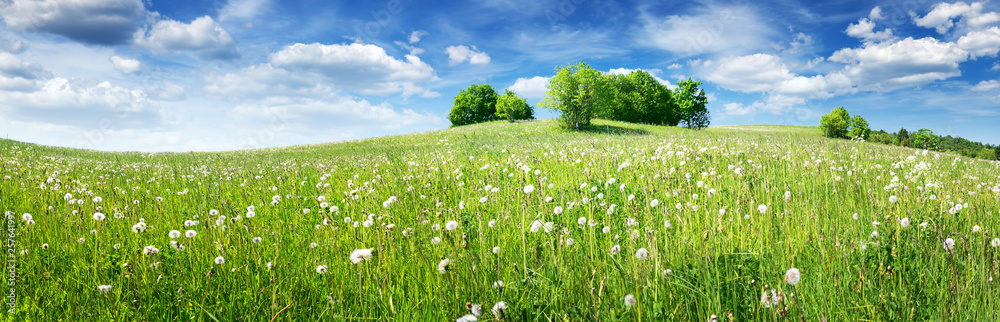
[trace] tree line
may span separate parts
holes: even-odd
[[[679,81],[676,89],[672,91],[647,72],[636,70],[626,75],[605,73],[595,70],[585,63],[581,62],[577,64],[556,68],[556,74],[550,79],[546,96],[540,101],[540,106],[561,112],[559,122],[562,127],[570,129],[581,129],[589,126],[592,118],[598,118],[636,123],[673,126],[682,125],[689,128],[698,129],[709,126],[710,121],[706,93],[698,88],[702,83],[691,79]],[[533,110],[524,100],[508,90],[499,98],[492,86],[487,84],[471,85],[456,96],[449,118],[454,126],[504,119],[511,121],[533,118]]]
[[[924,128],[912,133],[903,128],[898,131],[890,133],[883,130],[871,131],[868,123],[859,114],[851,117],[843,106],[833,110],[828,114],[821,116],[820,127],[826,137],[835,138],[853,139],[878,143],[944,152],[954,152],[967,157],[991,160],[997,160],[1000,155],[1000,145],[993,145],[970,141],[959,137],[946,136],[942,137],[934,134],[932,130]]]

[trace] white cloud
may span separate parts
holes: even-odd
[[[989,91],[994,90],[1000,88],[1000,81],[994,80],[989,80],[985,81],[981,81],[979,83],[970,89],[973,91],[978,92]]]
[[[730,90],[742,92],[764,92],[774,88],[774,84],[795,78],[778,56],[758,53],[752,55],[723,58],[716,62],[710,61],[704,62],[702,66],[706,68],[705,79]]]
[[[159,53],[178,53],[188,51],[193,53],[204,59],[230,60],[239,56],[239,50],[228,32],[209,16],[202,16],[187,24],[172,20],[161,20],[155,23],[148,32],[139,32],[135,34],[135,44]]]
[[[872,22],[873,21],[879,20],[885,18],[883,17],[881,8],[879,6],[875,6],[870,12],[869,14],[869,18]]]
[[[340,130],[358,131],[375,128],[387,130],[394,130],[419,124],[429,124],[444,123],[442,118],[429,114],[421,114],[409,109],[397,111],[386,103],[374,105],[365,100],[356,100],[346,97],[332,95],[320,99],[316,98],[276,96],[260,100],[247,101],[236,106],[232,111],[238,118],[260,121],[268,121],[273,115],[281,115],[284,122],[308,124],[315,128],[325,128],[334,127]]]
[[[988,29],[980,31],[972,31],[958,39],[957,44],[959,48],[968,52],[973,59],[984,56],[996,56],[1000,48],[1000,28],[992,27]]]
[[[843,74],[851,79],[861,90],[874,91],[890,91],[903,88],[923,85],[935,81],[962,75],[958,64],[968,59],[968,54],[953,43],[939,41],[933,38],[928,37],[920,39],[907,38],[891,43],[868,44],[860,48],[847,48],[836,51],[827,60],[846,64]]]
[[[672,70],[676,70],[682,68],[682,65],[675,63],[668,66],[667,69]]]
[[[110,61],[113,65],[116,70],[124,74],[135,74],[141,72],[141,64],[138,60],[134,59],[128,59],[117,56],[111,56]]]
[[[13,54],[5,52],[0,52],[0,76],[7,78],[19,78],[27,80],[33,80],[48,76],[48,73],[38,66],[34,64],[24,61],[19,57]]]
[[[894,38],[892,30],[888,28],[877,32],[874,31],[875,23],[867,18],[863,18],[859,20],[857,24],[850,24],[846,30],[846,32],[849,36],[862,39],[867,42],[883,41],[895,39]]]
[[[243,20],[256,18],[263,11],[267,8],[271,1],[272,0],[230,0],[219,10],[218,21]]]
[[[775,34],[774,30],[758,16],[755,10],[748,6],[722,6],[713,4],[705,6],[692,15],[675,15],[662,18],[652,16],[646,13],[641,14],[642,32],[636,42],[669,51],[677,55],[688,57],[703,54],[717,54],[730,55],[761,50],[768,48],[768,38]]]
[[[759,112],[764,112],[776,115],[784,114],[795,110],[797,106],[804,105],[806,100],[799,97],[779,95],[770,95],[763,101],[756,101],[749,105],[745,105],[741,103],[730,103],[724,104],[723,110],[721,111],[723,116],[738,116],[755,114]]]
[[[946,3],[942,2],[937,4],[927,15],[920,17],[913,13],[912,14],[915,24],[922,27],[933,28],[940,34],[944,34],[956,25],[952,18],[960,18],[958,24],[976,31],[988,25],[1000,21],[1000,16],[995,12],[991,12],[983,13],[984,6],[984,2],[975,2],[970,5],[964,2]]]
[[[548,89],[547,87],[551,78],[547,77],[536,76],[531,78],[518,78],[515,83],[507,88],[512,91],[523,97],[531,99],[540,99],[544,97]]]
[[[410,44],[414,44],[420,41],[421,41],[422,37],[427,35],[429,34],[425,31],[422,30],[412,31],[408,38]]]
[[[109,45],[120,45],[128,42],[144,20],[146,12],[143,2],[139,0],[14,0],[0,2],[0,15],[8,27],[16,30],[57,34],[73,40],[90,44]]]
[[[463,45],[458,46],[450,46],[445,49],[449,57],[449,65],[456,65],[467,61],[471,64],[476,65],[485,65],[489,63],[491,59],[489,55],[479,50],[474,46],[470,47]]]

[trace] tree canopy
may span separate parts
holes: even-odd
[[[525,99],[517,96],[516,93],[509,90],[505,90],[505,93],[497,99],[496,112],[496,117],[499,119],[505,119],[511,122],[518,120],[533,119],[533,111],[532,107],[528,105]]]
[[[674,101],[678,108],[679,120],[687,127],[693,129],[698,129],[709,126],[710,121],[710,116],[707,107],[707,97],[704,91],[697,87],[702,84],[700,81],[692,81],[689,77],[687,81],[683,80],[678,82],[678,87],[673,95]]]
[[[850,124],[850,116],[847,111],[847,110],[842,107],[838,107],[830,112],[831,113],[822,116],[820,122],[820,126],[823,131],[824,136],[832,138],[846,138],[848,134],[848,128]]]
[[[610,105],[613,97],[611,89],[603,74],[585,63],[581,62],[574,65],[562,67],[557,67],[556,75],[550,79],[546,96],[539,105],[562,112],[560,122],[563,127],[571,129],[580,129],[589,125],[592,118],[597,111]]]
[[[454,101],[453,107],[448,117],[453,126],[465,125],[489,121],[496,119],[496,107],[498,96],[492,85],[486,84],[474,84],[465,89],[460,91]]]

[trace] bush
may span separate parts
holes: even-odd
[[[516,120],[533,119],[533,108],[527,104],[525,99],[519,97],[513,92],[509,90],[505,90],[505,94],[497,99],[496,112],[496,118],[501,119],[505,119],[513,123]]]
[[[452,110],[449,114],[449,119],[453,126],[458,126],[495,120],[496,116],[497,93],[491,85],[487,84],[473,84],[466,89],[461,91],[455,98]]]

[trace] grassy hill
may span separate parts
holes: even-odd
[[[333,143],[244,151],[201,153],[110,153],[41,146],[0,140],[0,211],[6,211],[15,298],[6,320],[433,320],[454,320],[481,308],[480,320],[707,320],[800,320],[992,320],[1000,316],[997,257],[1000,244],[994,233],[1000,226],[1000,164],[898,147],[823,138],[817,128],[780,126],[724,126],[699,131],[596,120],[590,131],[560,131],[552,121],[480,124],[437,131]]]

